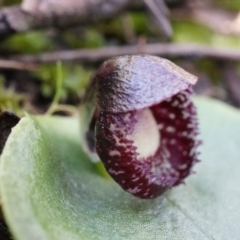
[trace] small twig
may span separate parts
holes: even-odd
[[[142,5],[141,1],[135,0],[110,0],[106,1],[98,0],[67,0],[69,1],[61,0],[23,0],[21,5],[0,8],[0,38],[6,37],[17,32],[25,32],[34,29],[38,29],[52,27],[58,27],[62,28],[70,26],[77,26],[88,23],[93,22],[112,17],[122,12],[127,9],[136,8]]]
[[[165,2],[163,1],[165,0],[155,0],[156,3],[161,10],[165,16],[169,16],[170,12]]]
[[[0,70],[1,68],[4,69],[10,69],[31,71],[35,71],[37,70],[37,66],[34,64],[28,63],[28,64],[21,62],[12,60],[8,60],[0,59]]]
[[[28,63],[57,62],[55,61],[81,61],[92,62],[101,61],[113,57],[121,55],[130,55],[143,53],[146,54],[156,55],[164,57],[195,57],[200,58],[205,57],[209,58],[227,60],[236,61],[240,61],[240,50],[232,48],[225,49],[202,45],[194,44],[165,44],[158,43],[154,44],[146,44],[143,50],[139,45],[118,47],[108,47],[97,49],[89,49],[73,50],[43,53],[38,55],[30,55],[12,56],[11,59]]]
[[[144,2],[147,7],[152,13],[157,20],[159,27],[167,37],[171,37],[172,33],[172,29],[167,17],[169,13],[168,9],[163,0],[141,0],[143,1],[135,0],[110,0],[106,1],[98,0],[67,0],[69,1],[61,0],[23,0],[21,5],[17,6],[7,7],[0,9],[0,39],[17,32],[25,32],[34,29],[39,29],[51,27],[58,27],[62,28],[66,27],[95,22],[104,19],[110,18],[132,8],[137,9],[142,6]]]
[[[171,37],[173,33],[171,25],[167,17],[167,16],[169,13],[169,12],[166,5],[165,4],[162,0],[143,0],[145,4],[152,13],[153,15],[156,19],[159,27],[165,35],[169,38]]]

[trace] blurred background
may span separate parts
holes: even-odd
[[[14,0],[1,0],[0,5],[0,112],[9,109],[21,115],[25,111],[36,114],[45,112],[53,100],[56,89],[56,61],[63,61],[61,67],[63,83],[60,98],[60,103],[69,105],[78,106],[84,93],[87,83],[94,72],[104,60],[117,55],[144,53],[166,57],[200,78],[195,88],[196,94],[217,98],[234,106],[240,107],[240,15],[240,1],[218,0],[143,0],[139,1],[113,0],[67,0],[28,0],[24,1]]]
[[[10,109],[22,117],[24,111],[34,114],[44,114],[51,104],[55,95],[58,76],[56,62],[61,61],[61,74],[63,82],[59,97],[62,106],[72,106],[77,108],[80,104],[87,84],[92,75],[104,60],[117,55],[146,53],[168,58],[194,75],[198,76],[199,80],[194,89],[198,95],[216,98],[236,107],[240,107],[240,1],[236,0],[137,0],[133,1],[121,0],[28,0],[24,1],[16,0],[0,0],[0,112]],[[0,236],[2,240],[11,238],[3,221],[0,225]]]

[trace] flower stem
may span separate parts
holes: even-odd
[[[51,115],[54,111],[55,110],[57,105],[60,100],[61,96],[61,92],[63,83],[62,70],[62,62],[60,61],[58,61],[56,65],[56,73],[57,77],[56,78],[56,90],[54,98],[50,106],[45,114],[47,115]]]

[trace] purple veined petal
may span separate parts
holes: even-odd
[[[100,158],[109,174],[126,191],[140,198],[154,198],[160,195],[166,190],[183,182],[185,177],[191,173],[193,164],[198,162],[196,149],[200,142],[196,139],[198,128],[196,110],[190,98],[192,85],[196,82],[196,78],[166,59],[145,55],[136,55],[134,56],[121,56],[106,61],[100,68],[92,80],[86,93],[81,111],[82,115],[81,124],[81,136],[84,148],[94,162]]]
[[[153,56],[145,55],[135,55],[131,56],[122,56],[110,59],[103,64],[98,71],[94,79],[93,84],[97,84],[97,103],[103,111],[120,113],[118,112],[125,112],[151,106],[160,102],[186,89],[197,81],[197,78],[171,62],[169,60]]]

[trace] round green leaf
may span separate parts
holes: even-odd
[[[144,200],[138,199],[125,192],[113,181],[100,175],[97,166],[93,165],[87,158],[80,147],[79,138],[78,120],[74,119],[55,117],[24,117],[13,130],[7,142],[1,157],[0,174],[1,199],[4,213],[9,226],[16,240],[24,240],[29,239],[40,240],[125,240],[182,239],[186,240],[207,239],[238,239],[240,234],[240,211],[239,206],[240,190],[239,186],[240,180],[240,113],[236,110],[214,100],[204,99],[196,99],[200,120],[201,137],[203,144],[200,148],[202,162],[195,167],[197,174],[192,175],[187,179],[186,184],[172,189],[162,196],[154,200]]]

